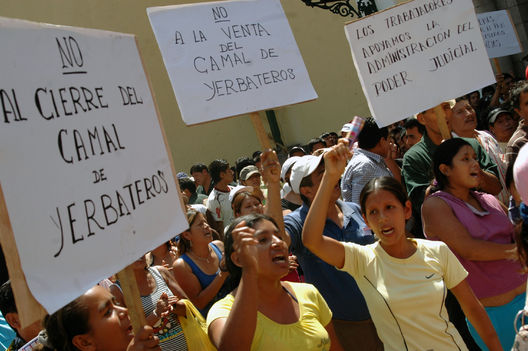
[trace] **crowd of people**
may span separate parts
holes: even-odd
[[[22,327],[8,276],[3,276],[0,291],[0,345],[11,350],[131,350],[425,350],[511,350],[516,336],[513,321],[526,302],[528,227],[528,186],[528,131],[528,81],[514,82],[510,75],[500,75],[495,90],[487,88],[441,104],[452,138],[444,139],[433,108],[382,129],[368,117],[356,141],[348,138],[351,126],[347,122],[339,133],[327,132],[303,145],[291,146],[287,153],[268,150],[237,159],[233,167],[224,159],[197,164],[177,174],[189,226],[187,230],[132,263],[147,324],[139,332],[133,333],[119,280],[103,276],[100,283],[44,320]],[[189,320],[198,322],[200,332],[189,329]]]

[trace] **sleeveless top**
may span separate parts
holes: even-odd
[[[196,276],[200,283],[202,290],[209,286],[216,277],[220,272],[219,267],[214,274],[207,274],[203,272],[200,268],[188,255],[184,253],[180,257],[191,267],[192,273]],[[225,291],[226,283],[225,285],[225,281],[223,286],[216,295],[203,309],[199,309],[199,310],[205,318],[209,310],[214,303],[222,298],[226,296],[229,291]],[[220,263],[223,257],[221,250],[215,245],[215,244],[211,243],[209,245],[213,250],[217,256]]]
[[[462,200],[444,191],[438,191],[430,195],[443,199],[452,209],[453,213],[473,238],[503,244],[513,243],[514,228],[498,201],[493,195],[477,192],[470,192],[480,204],[485,212],[480,212],[470,207]],[[500,295],[517,287],[526,281],[526,275],[521,273],[521,263],[504,259],[491,261],[470,261],[460,256],[454,252],[469,274],[467,280],[478,299]]]
[[[180,351],[187,350],[187,346],[184,334],[181,326],[176,315],[172,313],[167,317],[163,317],[153,326],[154,334],[160,339],[160,346],[162,351]],[[156,286],[154,291],[149,295],[145,296],[141,296],[142,305],[146,316],[150,315],[156,308],[156,303],[164,291],[169,296],[174,296],[161,275],[155,267],[149,267],[148,270],[151,273],[155,280]]]

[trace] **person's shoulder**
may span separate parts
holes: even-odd
[[[438,251],[448,246],[442,241],[438,240],[432,240],[417,238],[413,238],[412,240],[416,242],[418,248],[426,249],[431,250]]]
[[[227,318],[234,303],[234,297],[231,292],[223,298],[215,302],[210,309],[207,315],[206,322],[208,326],[215,320],[221,318]]]
[[[431,194],[426,198],[424,200],[422,207],[422,211],[425,210],[442,210],[446,208],[446,206],[449,207],[446,202],[442,197],[445,194],[441,191],[438,191]]]
[[[403,156],[403,163],[405,164],[409,162],[410,161],[414,161],[423,157],[424,153],[426,153],[426,145],[423,139],[423,137],[419,142],[414,145],[408,150],[407,150]]]
[[[210,202],[214,200],[217,194],[216,191],[217,190],[213,188],[209,194],[208,197],[208,201]]]
[[[361,209],[360,205],[354,202],[346,201],[338,201],[338,205],[341,206],[342,212],[344,207],[345,208],[347,209],[352,213],[356,213],[360,215],[361,215]]]
[[[191,259],[186,255],[188,254],[182,254],[175,260],[172,266],[173,269],[179,271],[192,271],[191,267],[190,266],[185,259]]]
[[[301,210],[303,206],[302,204],[300,207],[299,207],[295,210],[289,213],[284,216],[284,222],[295,223],[302,224],[303,220],[302,219]]]
[[[211,245],[213,245],[221,251],[223,252],[224,250],[224,243],[222,241],[218,240],[215,240],[211,242]]]
[[[298,298],[298,299],[302,299],[307,296],[313,296],[320,295],[319,291],[318,290],[313,284],[301,282],[290,282],[288,281],[287,283],[291,288],[295,294]]]

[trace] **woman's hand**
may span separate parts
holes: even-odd
[[[264,151],[261,155],[261,172],[262,178],[265,184],[274,183],[280,183],[281,166],[278,159],[277,155],[274,150],[269,149]]]
[[[165,293],[162,293],[160,297],[156,303],[156,307],[154,311],[154,314],[159,318],[164,317],[171,313],[172,311],[172,307],[169,298],[168,294],[164,292]]]
[[[159,339],[154,334],[152,327],[148,326],[143,326],[141,330],[136,334],[129,344],[126,351],[161,351],[159,344]]]
[[[245,270],[249,270],[254,272],[258,272],[257,247],[258,241],[254,237],[255,229],[247,227],[245,221],[240,222],[232,232],[233,240],[233,248],[236,255],[234,261],[234,262]]]
[[[297,257],[294,255],[290,254],[288,257],[289,265],[289,270],[290,272],[296,270],[298,267],[299,266],[297,262]]]

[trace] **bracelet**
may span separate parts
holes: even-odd
[[[152,313],[155,317],[159,319],[160,318],[156,312],[156,309],[154,309]]]

